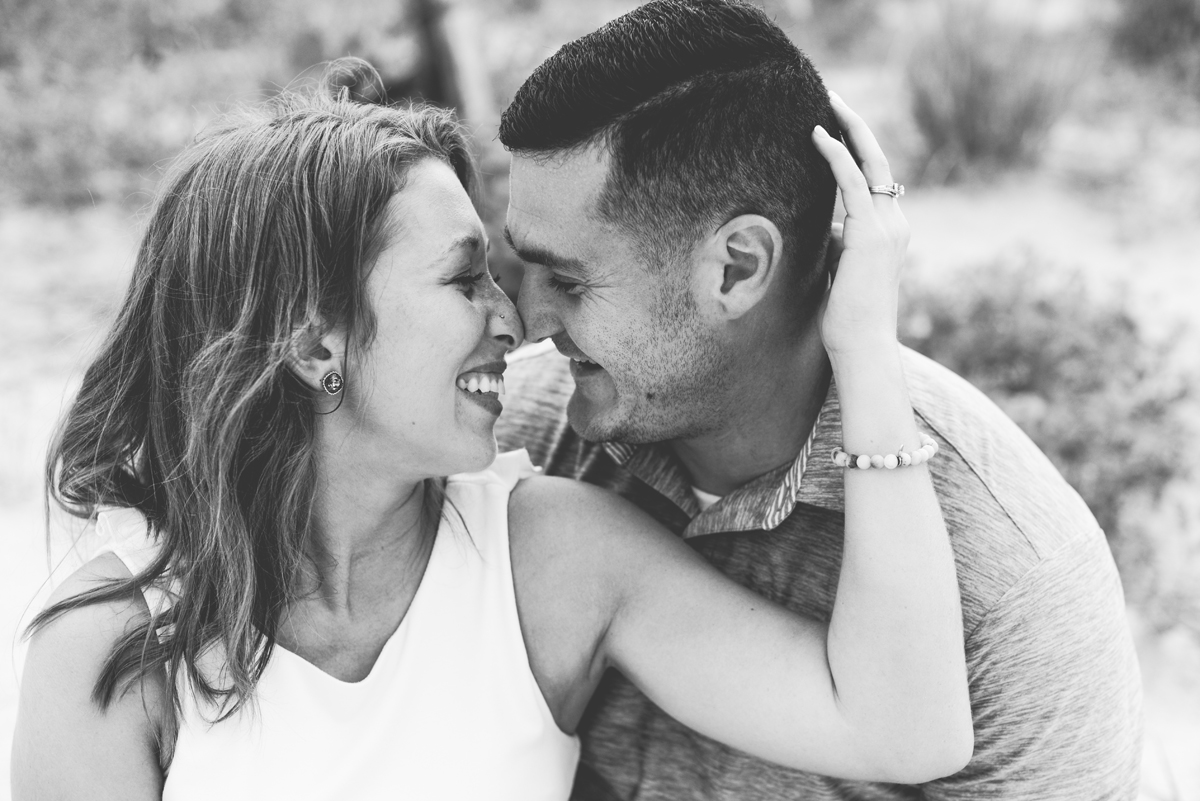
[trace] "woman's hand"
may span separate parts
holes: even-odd
[[[895,198],[885,194],[871,194],[867,187],[892,183],[890,168],[878,143],[864,121],[835,94],[830,93],[833,109],[852,149],[830,136],[820,125],[813,132],[814,144],[829,163],[839,187],[847,214],[842,229],[842,252],[822,311],[821,326],[822,339],[835,366],[840,357],[896,342],[899,279],[909,239],[909,228]]]

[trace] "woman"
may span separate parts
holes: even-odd
[[[288,100],[212,131],[185,153],[163,186],[138,255],[134,278],[109,341],[89,370],[48,462],[51,492],[70,512],[97,519],[95,557],[60,586],[32,627],[14,753],[15,798],[567,798],[578,750],[572,732],[604,668],[617,666],[667,711],[697,730],[771,761],[832,775],[912,783],[951,773],[971,754],[971,729],[954,563],[925,467],[847,471],[846,542],[837,604],[828,626],[792,615],[727,580],[640,511],[594,487],[537,476],[521,452],[497,458],[492,428],[502,406],[504,356],[522,341],[521,320],[487,271],[483,228],[470,202],[471,164],[461,135],[445,113],[354,105],[343,96]],[[831,163],[846,201],[846,248],[822,324],[842,399],[845,450],[867,454],[923,451],[906,396],[895,339],[896,284],[906,237],[896,204],[874,200],[848,150],[818,129],[813,142]],[[882,155],[860,120],[839,108],[858,153]]]

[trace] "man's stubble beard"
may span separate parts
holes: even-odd
[[[648,340],[642,343],[641,352],[654,355],[626,373],[627,380],[617,387],[618,400],[613,410],[581,428],[573,418],[570,422],[575,431],[588,441],[608,441],[637,445],[697,437],[718,430],[728,418],[732,358],[703,324],[689,294],[677,291],[663,294],[656,303],[659,323]]]

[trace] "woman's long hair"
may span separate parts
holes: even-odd
[[[449,112],[427,108],[399,109],[353,102],[345,85],[379,79],[366,63],[343,60],[330,66],[320,92],[286,95],[269,104],[245,110],[206,131],[173,165],[157,198],[138,252],[132,281],[113,328],[51,444],[46,467],[48,498],[75,516],[92,519],[102,507],[131,507],[143,512],[160,547],[155,563],[131,579],[114,581],[45,609],[30,625],[31,632],[78,606],[135,598],[151,585],[170,588],[171,607],[123,635],[107,659],[92,694],[101,709],[140,679],[165,668],[172,706],[181,709],[180,682],[185,679],[200,699],[218,703],[224,718],[249,699],[271,656],[282,611],[293,598],[313,537],[315,393],[292,376],[287,365],[301,340],[342,325],[359,353],[371,342],[375,322],[365,292],[367,274],[385,243],[384,209],[414,163],[431,158],[448,163],[471,192],[474,170],[463,136]],[[201,656],[214,647],[224,657],[220,682],[199,667]]]

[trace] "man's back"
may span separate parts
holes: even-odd
[[[778,768],[715,743],[670,719],[615,671],[606,676],[583,724],[584,758],[574,797],[581,799],[1117,798],[1135,798],[1140,757],[1140,683],[1118,577],[1103,535],[1086,506],[1027,437],[990,402],[960,378],[911,351],[904,357],[910,392],[922,428],[940,441],[940,454],[930,464],[957,559],[976,732],[975,756],[963,772],[918,789],[840,781]],[[701,513],[682,467],[665,447],[587,443],[567,427],[565,407],[573,387],[563,357],[537,347],[515,357],[507,375],[509,405],[496,430],[502,449],[525,447],[547,471],[611,487],[642,506],[732,578],[779,603],[819,619],[828,619],[836,591],[842,542],[842,473],[828,457],[841,438],[836,393],[831,389],[815,430],[811,456],[757,479]]]

